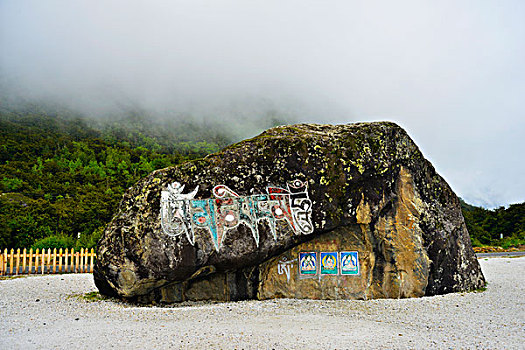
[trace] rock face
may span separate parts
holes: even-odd
[[[139,302],[171,302],[187,300],[234,300],[254,298],[264,299],[277,297],[339,299],[358,299],[415,297],[476,289],[484,286],[485,281],[473,251],[457,197],[422,154],[403,129],[392,123],[382,122],[333,126],[305,124],[273,128],[254,138],[236,144],[203,159],[156,171],[140,181],[124,195],[118,212],[106,229],[98,247],[94,279],[101,293]]]

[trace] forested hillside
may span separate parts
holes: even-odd
[[[489,210],[479,207],[472,206],[461,200],[463,214],[474,246],[490,245],[508,247],[512,246],[525,245],[525,203],[517,204],[511,204],[508,208],[502,207],[493,210]]]
[[[186,121],[154,121],[136,112],[106,121],[87,119],[70,111],[42,110],[34,106],[14,111],[4,108],[0,108],[0,248],[37,247],[91,247],[95,245],[104,227],[110,220],[124,191],[142,177],[154,170],[204,156],[217,150],[234,141],[233,134],[216,125]],[[462,200],[462,209],[474,245],[501,245],[505,246],[525,244],[525,203],[512,205],[506,209],[488,210],[466,204]],[[276,118],[261,121],[264,128],[281,123]]]
[[[172,129],[141,118],[135,114],[118,121],[94,122],[68,114],[64,116],[33,110],[12,112],[4,109],[0,112],[0,246],[10,248],[53,245],[58,246],[93,246],[98,238],[104,225],[109,222],[125,189],[131,186],[140,178],[156,169],[178,164],[186,160],[202,157],[232,142],[208,127],[198,127],[189,123],[183,123]]]

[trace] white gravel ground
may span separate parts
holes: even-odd
[[[444,348],[463,349],[525,349],[525,257],[517,258],[493,258],[480,260],[483,271],[489,282],[487,291],[479,293],[462,293],[415,299],[361,301],[344,301],[282,300],[221,303],[197,303],[165,307],[136,307],[113,301],[86,301],[77,295],[97,290],[90,274],[27,277],[0,281],[0,349],[30,349],[34,348],[53,349],[113,348],[264,349],[315,349],[388,348],[403,349],[407,348],[426,349]]]

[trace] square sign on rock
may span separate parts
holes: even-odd
[[[315,252],[302,252],[299,254],[299,258],[300,264],[299,273],[302,275],[316,275],[317,273],[317,253]]]
[[[336,252],[322,252],[320,253],[321,265],[321,274],[324,275],[337,275],[338,273],[338,253]]]
[[[358,252],[353,251],[355,252],[341,252],[340,255],[340,265],[341,275],[359,275],[359,267]]]

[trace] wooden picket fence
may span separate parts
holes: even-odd
[[[96,255],[93,249],[89,250],[83,248],[78,251],[71,249],[58,249],[54,248],[53,250],[49,249],[45,249],[33,251],[33,249],[14,250],[4,249],[3,254],[0,250],[0,275],[38,274],[75,273],[92,273]]]

